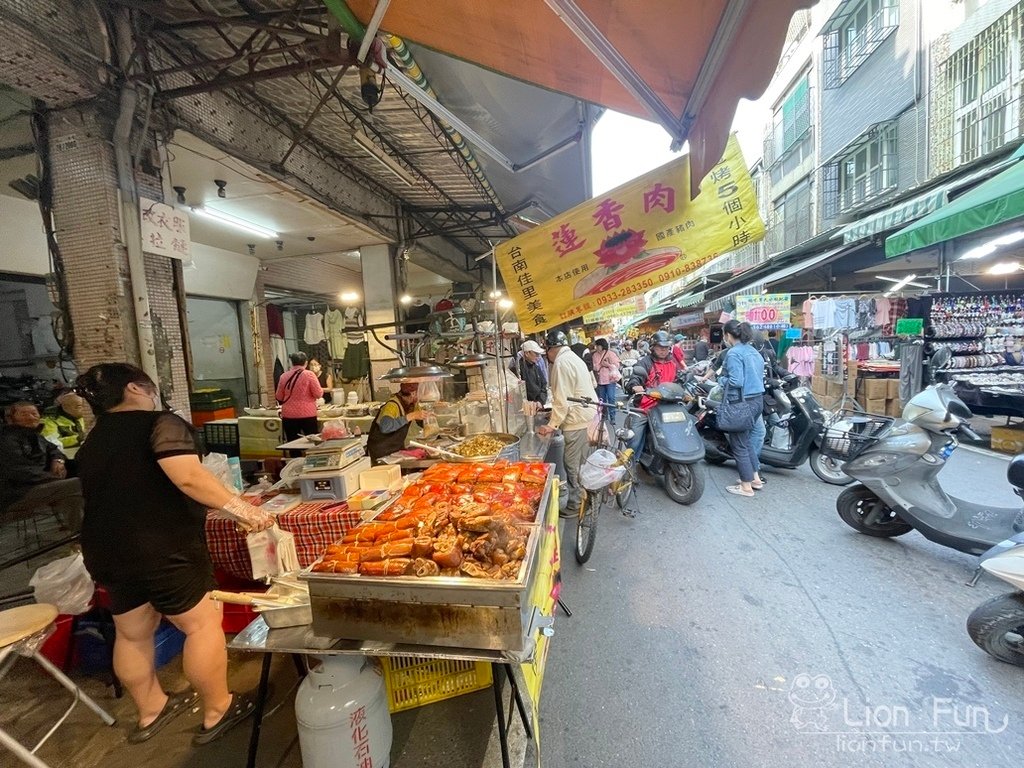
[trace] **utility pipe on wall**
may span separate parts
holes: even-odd
[[[139,346],[140,367],[159,387],[160,379],[157,363],[145,263],[142,247],[141,221],[137,188],[135,180],[130,145],[130,139],[138,102],[138,92],[131,80],[125,79],[121,87],[118,115],[113,132],[113,144],[120,197],[122,223],[121,239],[126,248],[132,294],[132,302]],[[115,16],[118,58],[122,67],[127,67],[131,56],[132,32],[127,10],[121,9]]]

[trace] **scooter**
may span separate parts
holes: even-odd
[[[837,510],[842,520],[859,532],[876,537],[897,537],[916,529],[933,542],[970,554],[980,555],[1008,537],[1024,532],[1024,510],[1017,508],[1001,508],[950,497],[940,486],[938,475],[958,445],[957,434],[977,439],[967,422],[973,414],[946,384],[933,384],[912,398],[904,408],[902,419],[865,415],[850,416],[842,423],[829,428],[823,438],[822,449],[838,458],[847,457],[842,469],[859,483],[843,491],[837,500]]]
[[[704,491],[705,479],[704,471],[698,465],[705,457],[705,446],[687,406],[687,392],[678,384],[673,382],[661,384],[647,391],[646,395],[658,401],[656,405],[647,412],[648,423],[644,442],[638,458],[640,465],[649,473],[663,478],[666,492],[677,503],[689,505],[700,499]],[[624,426],[629,429],[633,414],[628,413]]]
[[[979,567],[1010,584],[1016,591],[995,597],[978,606],[970,615],[967,621],[967,630],[972,640],[983,650],[998,660],[1024,667],[1024,532],[1018,534],[998,544],[982,555]],[[1012,460],[1007,472],[1007,477],[1017,495],[1024,499],[1024,455],[1019,455]]]
[[[705,455],[705,448],[687,404],[688,395],[681,385],[673,382],[661,384],[646,391],[646,395],[658,401],[646,414],[648,422],[644,443],[636,460],[648,473],[663,478],[666,494],[677,503],[689,505],[700,499],[704,491],[705,481],[704,473],[699,465]],[[632,426],[636,417],[633,408],[626,408],[627,413],[623,427],[616,431],[616,437],[628,443],[634,438]],[[575,403],[599,404],[584,398],[568,398]]]
[[[824,482],[835,485],[848,485],[854,480],[842,470],[841,463],[820,451],[819,446],[826,419],[826,413],[808,388],[799,385],[799,377],[777,367],[772,370],[773,377],[766,379],[766,399],[768,403],[767,436],[759,457],[761,463],[772,467],[794,469],[807,462],[816,476]],[[714,409],[707,400],[709,389],[694,380],[687,384],[696,399],[694,414],[706,447],[706,461],[711,464],[722,464],[734,458],[727,436],[717,428]]]

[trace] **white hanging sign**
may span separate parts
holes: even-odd
[[[143,198],[139,200],[140,209],[142,242],[144,252],[191,262],[189,217],[186,213],[166,204]]]

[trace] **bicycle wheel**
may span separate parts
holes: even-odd
[[[574,554],[577,562],[582,565],[589,560],[596,540],[596,533],[598,517],[606,495],[604,490],[591,492],[584,490],[581,502],[577,525]]]
[[[628,502],[631,496],[635,499],[636,478],[635,473],[635,464],[631,464],[626,473],[622,479],[612,486],[612,490],[614,494],[616,503],[620,510],[625,510]]]

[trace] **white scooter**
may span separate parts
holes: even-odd
[[[980,568],[1010,584],[1016,591],[993,598],[977,607],[967,619],[968,634],[978,646],[998,660],[1024,667],[1024,531],[997,544],[981,556]],[[1024,499],[1024,455],[1019,455],[1012,460],[1007,472],[1007,476],[1017,495]]]

